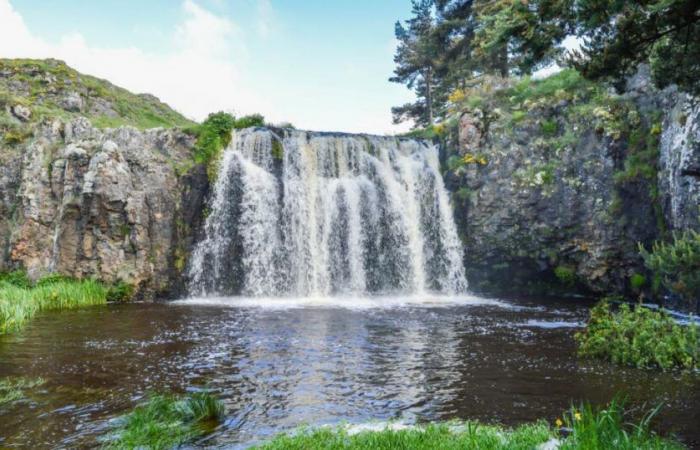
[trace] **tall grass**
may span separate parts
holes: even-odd
[[[213,430],[220,422],[224,415],[224,408],[223,403],[211,394],[206,392],[200,392],[183,396],[161,395],[151,395],[145,403],[139,406],[132,412],[121,419],[114,434],[104,447],[108,449],[149,449],[153,450],[168,449],[187,443]]]
[[[578,408],[571,408],[564,416],[564,424],[571,432],[562,442],[560,449],[564,450],[575,449],[598,450],[627,450],[646,449],[650,450],[673,449],[684,449],[683,445],[676,441],[662,438],[652,431],[650,425],[659,408],[650,411],[637,423],[626,422],[623,406],[619,401],[614,400],[604,408],[593,407],[589,404],[582,405]]]
[[[386,428],[380,431],[365,431],[354,433],[348,427],[301,430],[291,434],[281,435],[256,448],[263,450],[290,450],[341,449],[345,450],[376,449],[428,449],[501,450],[536,449],[546,443],[554,444],[550,448],[585,450],[625,450],[630,449],[667,450],[684,448],[681,444],[673,440],[661,438],[650,430],[650,422],[657,410],[652,411],[636,424],[630,424],[625,421],[623,408],[620,402],[614,401],[604,408],[595,408],[587,404],[571,409],[553,427],[542,421],[513,428],[507,428],[495,425],[485,425],[475,422],[436,424],[399,429]]]
[[[5,280],[0,282],[0,334],[18,331],[39,311],[51,310],[72,309],[88,306],[105,304],[107,300],[109,289],[99,282],[92,280],[73,280],[61,277],[52,277],[54,278],[38,282],[33,286],[23,283],[15,283]]]

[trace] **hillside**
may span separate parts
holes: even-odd
[[[66,119],[82,116],[87,117],[96,128],[111,128],[127,125],[142,129],[161,127],[181,127],[195,124],[152,95],[146,94],[134,94],[107,81],[80,73],[59,60],[49,59],[44,60],[22,59],[0,59],[0,130],[5,144],[16,144],[24,141],[32,134],[36,124],[48,117]]]

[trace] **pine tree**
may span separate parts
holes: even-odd
[[[434,7],[433,0],[412,0],[413,7],[412,11],[413,17],[407,21],[405,27],[400,21],[395,24],[395,35],[399,43],[394,59],[396,67],[390,81],[407,85],[409,89],[414,89],[418,98],[416,102],[393,108],[392,112],[396,123],[409,119],[413,119],[416,125],[428,126],[434,123],[435,113],[435,87],[439,82],[437,74],[441,49],[436,40],[434,32],[435,26]]]

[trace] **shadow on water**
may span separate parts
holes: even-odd
[[[220,392],[228,411],[227,422],[200,445],[235,446],[260,440],[297,425],[378,420],[426,421],[460,418],[515,424],[542,418],[552,421],[573,402],[585,400],[603,404],[619,393],[627,396],[631,405],[641,410],[661,403],[665,406],[657,424],[660,429],[675,431],[688,445],[700,446],[700,376],[640,371],[576,359],[573,335],[587,316],[586,306],[570,302],[528,300],[514,303],[488,302],[455,303],[445,307],[406,304],[383,308],[370,307],[356,308],[301,304],[272,308],[232,305],[224,301],[211,304],[131,304],[41,315],[20,333],[0,337],[0,376],[44,377],[47,383],[28,392],[27,400],[0,407],[0,446],[33,448],[90,446],[109,429],[110,420],[133,407],[149,391],[182,391],[207,386]]]

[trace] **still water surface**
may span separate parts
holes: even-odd
[[[577,360],[573,335],[586,318],[588,304],[565,301],[495,301],[467,297],[456,299],[396,298],[354,299],[209,299],[160,304],[119,305],[40,315],[21,332],[0,337],[0,378],[11,376],[43,377],[48,382],[30,392],[28,400],[0,408],[0,447],[35,448],[74,448],[96,446],[115,418],[132,408],[149,391],[185,391],[207,387],[219,392],[227,407],[227,420],[215,434],[196,444],[201,447],[238,448],[300,425],[394,420],[412,423],[431,420],[468,419],[514,424],[543,418],[552,421],[574,401],[607,402],[617,393],[625,394],[634,408],[665,405],[657,427],[674,430],[691,447],[700,446],[700,376],[622,369],[603,363]]]

